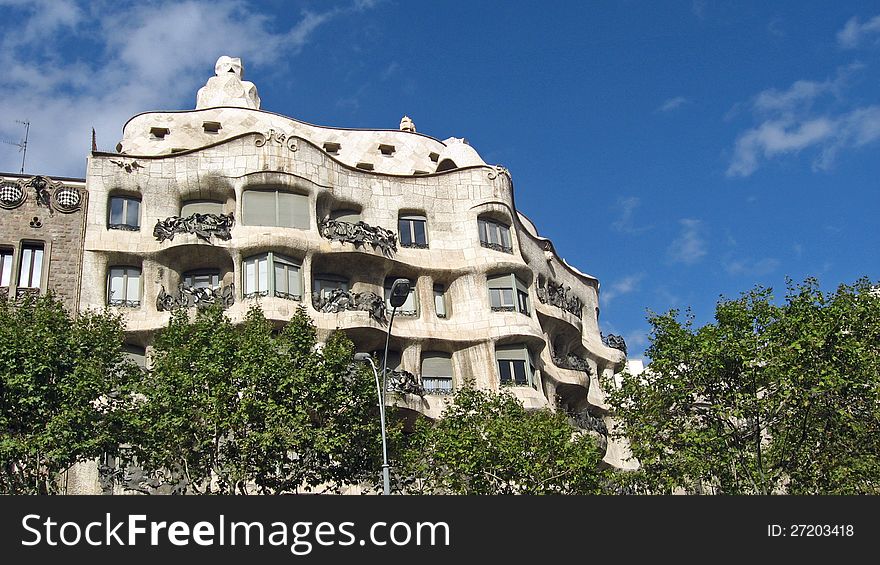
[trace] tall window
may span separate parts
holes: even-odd
[[[426,227],[426,217],[418,215],[402,215],[399,219],[398,226],[399,236],[399,240],[402,247],[419,248],[427,248],[428,246]]]
[[[424,352],[422,358],[421,372],[422,384],[428,394],[446,394],[451,393],[453,388],[452,369],[452,360],[449,354],[441,352]]]
[[[500,275],[487,277],[487,284],[489,291],[490,306],[493,311],[508,311],[512,312],[517,311],[526,315],[530,315],[530,311],[528,295],[528,287],[513,274]]]
[[[531,386],[533,382],[534,369],[532,365],[530,353],[525,345],[510,345],[496,347],[496,358],[498,366],[499,381],[502,385],[525,386]]]
[[[191,288],[207,288],[213,290],[220,288],[220,274],[218,270],[199,270],[188,272],[184,274],[183,281],[184,287]]]
[[[309,229],[309,199],[307,195],[298,194],[276,190],[246,190],[243,195],[243,225],[286,227],[304,229]]]
[[[0,287],[9,287],[11,283],[13,258],[14,254],[13,249],[9,248],[0,248]]]
[[[410,280],[410,290],[406,300],[403,305],[397,308],[395,316],[409,316],[413,317],[418,316],[418,302],[416,298],[416,285],[415,281]],[[392,287],[394,280],[401,277],[389,277],[385,280],[384,291],[387,311],[391,312],[392,308],[390,300]]]
[[[108,304],[112,306],[138,308],[141,303],[141,269],[138,267],[122,266],[110,267],[108,285]]]
[[[136,231],[140,229],[140,200],[132,197],[127,197],[115,196],[110,198],[109,205],[108,229],[120,229],[132,231]]]
[[[261,296],[272,296],[292,300],[302,300],[302,282],[300,266],[296,261],[290,258],[273,252],[250,257],[244,260],[244,297]]]
[[[223,213],[223,208],[224,204],[222,202],[206,200],[193,200],[182,203],[180,215],[181,219],[197,213],[202,214],[214,214],[218,215]]]
[[[313,294],[317,294],[320,298],[325,299],[332,294],[334,290],[339,289],[345,291],[349,291],[349,284],[347,279],[340,276],[329,274],[319,274],[314,277],[312,286],[313,290]]]
[[[21,261],[19,267],[18,288],[40,288],[42,277],[43,251],[43,245],[38,243],[27,243],[22,246],[21,255]]]
[[[435,284],[433,288],[435,309],[436,314],[438,318],[448,318],[448,313],[446,295],[446,290],[444,285]]]
[[[478,226],[481,245],[488,248],[509,253],[513,253],[510,236],[509,226],[494,220],[483,218],[478,218]]]

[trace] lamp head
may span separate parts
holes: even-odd
[[[399,278],[393,282],[391,289],[390,298],[389,300],[392,307],[396,308],[402,306],[406,301],[410,292],[410,283],[409,279]]]
[[[367,353],[359,352],[361,353],[355,353],[352,360],[356,361],[363,362],[371,360],[371,356]]]

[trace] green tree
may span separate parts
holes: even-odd
[[[789,284],[783,305],[775,304],[771,290],[756,288],[737,299],[718,302],[714,322],[695,329],[690,313],[682,322],[677,311],[648,317],[652,327],[649,370],[639,376],[625,375],[619,388],[608,382],[609,402],[618,421],[616,433],[628,441],[641,469],[632,478],[643,491],[666,493],[676,491],[739,494],[791,493],[796,494],[880,493],[880,295],[866,278],[824,294],[812,278],[801,285]]]
[[[250,310],[243,324],[234,326],[219,309],[200,310],[192,321],[184,311],[175,314],[167,327],[157,335],[152,369],[144,378],[139,389],[143,399],[132,420],[133,458],[146,475],[141,480],[146,490],[163,484],[174,492],[245,494],[295,492],[319,487],[332,490],[357,482],[366,473],[376,467],[381,444],[372,376],[362,364],[352,364],[352,344],[342,332],[334,332],[320,349],[314,326],[302,306],[281,332],[275,331],[258,307]]]
[[[0,441],[0,492],[7,494],[46,494],[58,492],[57,475],[75,464],[107,453],[114,454],[122,440],[127,382],[137,371],[136,366],[127,360],[122,352],[123,324],[119,317],[108,313],[86,312],[73,321],[59,301],[47,295],[16,301],[0,299]]]
[[[598,469],[602,456],[593,438],[584,432],[576,431],[565,414],[544,409],[529,411],[512,395],[486,392],[467,387],[456,393],[453,403],[445,410],[442,418],[435,422],[419,421],[407,447],[401,452],[398,474],[408,478],[402,482],[409,492],[444,494],[488,495],[493,494],[591,494],[600,492],[606,473]]]

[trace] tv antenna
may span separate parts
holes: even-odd
[[[15,122],[26,126],[26,131],[23,140],[16,142],[4,140],[2,142],[11,145],[17,146],[22,154],[22,162],[21,169],[20,173],[23,174],[25,165],[26,153],[28,141],[29,131],[29,121],[16,120]]]

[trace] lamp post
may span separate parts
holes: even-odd
[[[353,356],[356,361],[368,361],[372,367],[376,381],[380,414],[383,454],[383,495],[390,495],[390,479],[389,466],[387,458],[387,445],[385,429],[385,393],[387,389],[387,361],[389,341],[396,309],[405,303],[410,293],[410,283],[409,279],[398,278],[392,284],[389,300],[392,308],[392,312],[387,331],[383,357],[383,363],[382,372],[383,376],[381,386],[376,371],[376,367],[368,353],[358,353]]]

